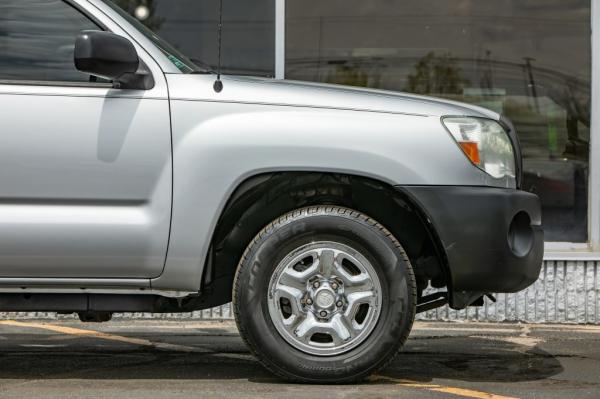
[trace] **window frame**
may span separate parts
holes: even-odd
[[[597,1],[591,0],[591,18],[592,36],[591,40],[592,72],[591,126],[590,137],[590,165],[589,188],[589,196],[588,217],[589,233],[588,240],[589,250],[600,254],[600,109],[598,105],[600,102],[600,30],[592,28],[600,25],[600,5]]]
[[[600,64],[600,29],[593,29],[594,26],[600,26],[600,3],[593,0],[590,0],[591,6],[591,28],[592,32],[591,43],[592,74],[591,79],[591,117],[590,140],[588,191],[588,239],[587,243],[563,242],[545,242],[545,260],[588,260],[600,258],[600,104]],[[286,0],[276,0],[275,25],[275,73],[276,79],[285,79],[286,51],[285,45],[286,19]]]

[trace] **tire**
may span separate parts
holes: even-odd
[[[242,337],[254,355],[272,372],[289,381],[309,383],[347,383],[360,381],[388,364],[404,344],[411,330],[415,315],[417,290],[412,267],[400,243],[381,225],[369,217],[351,209],[334,206],[314,206],[293,211],[277,219],[265,227],[248,246],[239,264],[234,281],[233,300],[236,323]],[[332,295],[337,303],[331,304]]]

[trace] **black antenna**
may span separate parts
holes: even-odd
[[[215,92],[220,93],[223,89],[223,84],[221,80],[221,60],[222,38],[222,28],[223,22],[222,24],[223,8],[223,0],[219,0],[219,14],[218,37],[218,60],[217,75],[217,79],[214,83],[213,89],[214,87]]]

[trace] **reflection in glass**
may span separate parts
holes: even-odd
[[[100,29],[76,9],[62,1],[50,0],[1,0],[0,5],[0,80],[19,80],[77,82],[89,82],[91,77],[76,70],[73,59],[74,48],[77,35],[83,30]]]
[[[219,0],[112,0],[117,4],[198,64],[210,65],[214,68],[217,64],[217,35]],[[225,0],[223,4],[223,69],[226,73],[263,76],[274,76],[274,0]]]
[[[433,0],[333,0],[325,2],[313,0],[286,0],[286,78],[390,89],[447,98],[480,105],[505,114],[513,121],[519,134],[524,156],[524,189],[540,194],[544,213],[544,226],[547,241],[585,242],[587,238],[587,203],[589,162],[591,51],[590,0],[457,0],[441,2]]]

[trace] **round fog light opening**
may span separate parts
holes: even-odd
[[[516,256],[523,257],[529,254],[533,245],[533,231],[531,227],[531,220],[529,215],[526,212],[522,211],[515,215],[509,227],[508,238],[508,243],[511,250]]]

